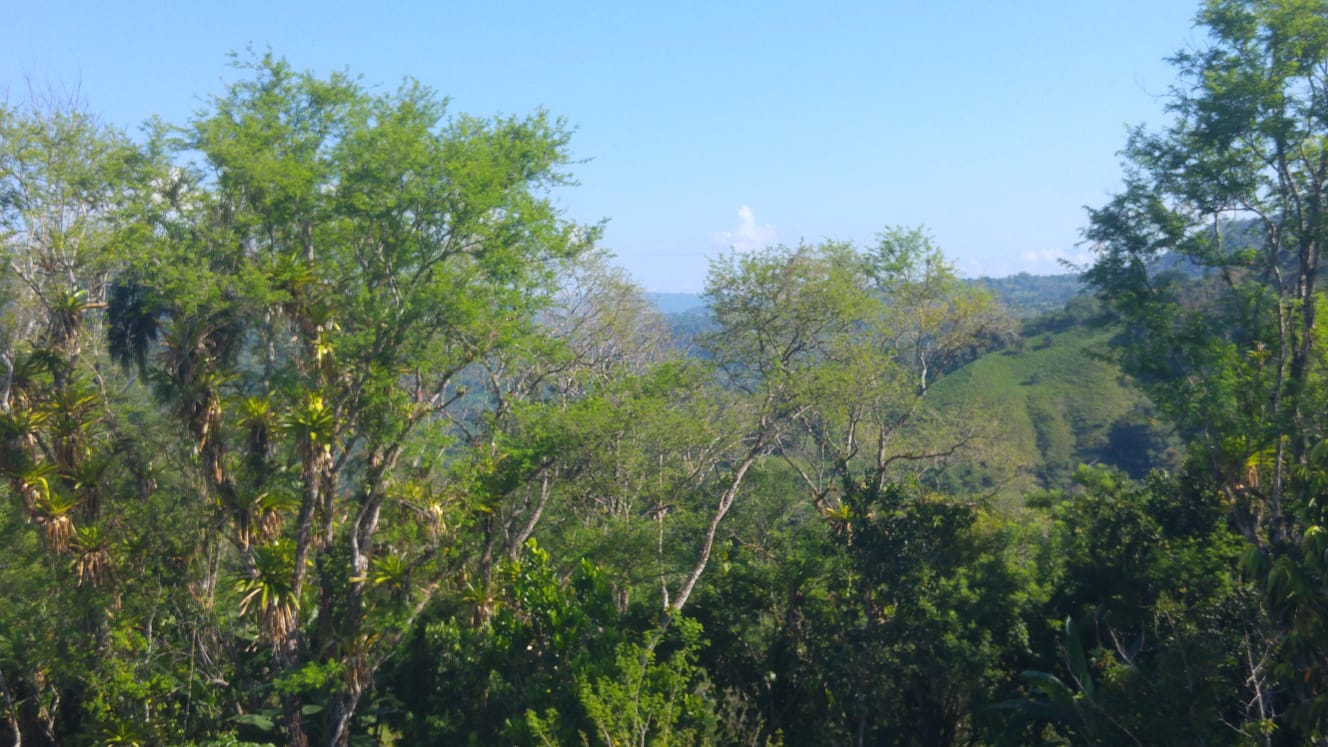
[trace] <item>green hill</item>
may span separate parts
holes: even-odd
[[[1083,293],[1084,285],[1077,274],[1041,275],[1031,275],[1026,272],[999,278],[983,277],[970,280],[972,284],[987,289],[1018,317],[1025,318],[1060,309],[1073,299]]]
[[[1113,332],[1078,324],[1052,332],[1041,332],[1048,327],[1030,323],[1030,332],[1013,347],[986,355],[938,382],[929,394],[937,407],[967,416],[992,417],[1005,430],[1002,459],[1015,468],[1015,476],[1001,491],[1014,496],[1035,488],[1064,486],[1078,463],[1101,463],[1117,466],[1138,478],[1152,465],[1167,462],[1169,439],[1164,428],[1153,419],[1151,407],[1141,392],[1124,382],[1116,365],[1093,353],[1104,351]]]

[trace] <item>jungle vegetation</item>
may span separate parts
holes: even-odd
[[[993,292],[1028,296],[1036,282],[964,282],[923,228],[886,227],[870,245],[826,242],[731,253],[713,261],[700,314],[668,318],[596,247],[600,227],[567,221],[554,198],[573,178],[569,126],[547,114],[486,118],[450,113],[440,95],[419,83],[373,92],[348,75],[313,76],[270,54],[240,61],[236,81],[187,123],[157,126],[136,140],[58,96],[0,105],[0,744],[25,745],[938,745],[1328,744],[1328,365],[1318,325],[1328,212],[1328,7],[1320,0],[1210,0],[1198,12],[1205,43],[1176,55],[1171,127],[1129,136],[1124,191],[1086,217],[1093,264],[1012,312]]]

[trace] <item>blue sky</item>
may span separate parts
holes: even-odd
[[[350,70],[370,85],[390,88],[411,75],[451,98],[454,112],[521,114],[543,107],[574,125],[579,187],[558,194],[569,216],[586,221],[609,219],[604,243],[641,284],[654,291],[694,291],[702,288],[709,258],[729,249],[830,238],[869,243],[883,226],[924,224],[964,275],[1060,272],[1056,257],[1080,258],[1085,205],[1101,205],[1120,184],[1119,152],[1129,124],[1165,125],[1164,97],[1175,76],[1164,57],[1203,40],[1191,25],[1198,3],[1161,0],[960,1],[796,2],[375,2],[345,8],[302,0],[255,2],[81,2],[0,0],[0,91],[20,99],[29,83],[74,90],[108,121],[132,130],[153,114],[182,123],[238,74],[227,65],[229,51],[269,47],[301,70]]]

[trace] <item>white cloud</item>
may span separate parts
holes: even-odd
[[[753,211],[748,205],[742,205],[738,210],[739,224],[735,231],[719,231],[712,234],[712,241],[724,248],[730,248],[740,251],[755,251],[773,243],[776,237],[776,231],[774,226],[769,224],[758,224]]]

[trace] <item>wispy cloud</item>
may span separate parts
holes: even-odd
[[[740,251],[755,251],[773,243],[776,237],[775,226],[768,224],[758,224],[753,210],[747,205],[742,205],[738,210],[739,224],[735,230],[714,232],[711,241],[723,248],[730,248]]]

